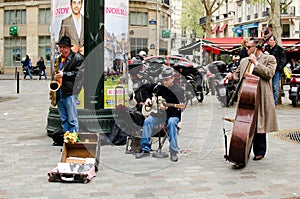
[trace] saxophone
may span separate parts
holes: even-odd
[[[49,99],[51,100],[51,104],[52,106],[56,106],[57,104],[57,92],[61,86],[62,80],[61,78],[57,79],[55,76],[55,74],[59,73],[59,69],[61,53],[56,59],[55,61],[53,75],[52,81],[49,84],[49,91],[50,89],[49,96],[50,94]]]

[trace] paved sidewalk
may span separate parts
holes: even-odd
[[[48,137],[45,129],[49,105],[48,94],[48,81],[38,81],[24,80],[20,81],[20,93],[16,94],[16,80],[0,74],[0,140],[1,144],[0,151],[0,198],[7,199],[23,198],[38,199],[52,199],[65,198],[80,199],[84,198],[107,199],[123,198],[154,199],[169,199],[206,198],[210,199],[255,198],[263,199],[300,198],[300,173],[299,169],[300,153],[300,145],[278,139],[272,134],[268,134],[268,149],[266,157],[260,161],[252,161],[253,153],[247,167],[240,169],[235,169],[230,162],[226,162],[223,157],[225,152],[223,132],[224,127],[229,138],[233,124],[223,121],[223,117],[235,118],[235,107],[229,108],[221,107],[215,96],[206,96],[203,103],[194,102],[193,106],[188,106],[184,113],[181,131],[178,138],[181,151],[178,162],[174,163],[168,158],[160,159],[148,157],[137,160],[132,154],[125,154],[125,146],[101,146],[100,167],[96,177],[88,184],[64,183],[56,183],[48,182],[47,172],[54,167],[60,159],[61,147],[52,147],[52,140]],[[280,130],[300,128],[300,106],[292,107],[287,96],[283,100],[283,105],[277,106],[277,111]],[[167,151],[168,147],[167,141],[162,151]]]

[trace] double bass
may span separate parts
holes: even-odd
[[[239,100],[236,113],[236,117],[234,121],[230,143],[229,150],[229,155],[227,155],[227,140],[225,143],[226,150],[225,159],[233,163],[238,166],[246,166],[249,159],[254,135],[257,126],[258,108],[260,97],[258,93],[259,77],[249,73],[246,73],[251,66],[252,62],[251,63],[250,59],[248,64],[244,71],[241,71],[242,77],[238,83],[237,88],[234,94],[231,99],[233,101],[237,93],[240,93]],[[255,55],[257,51],[257,47],[261,47],[265,42],[269,40],[272,35],[272,30],[268,26],[264,31],[264,37],[260,41],[255,49],[254,53]]]

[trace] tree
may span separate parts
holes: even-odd
[[[181,21],[181,26],[183,30],[185,30],[191,34],[193,35],[191,36],[195,39],[198,37],[202,37],[203,33],[199,25],[199,19],[201,15],[202,17],[204,12],[202,6],[198,6],[201,4],[201,0],[184,0],[183,3],[183,9]]]
[[[202,3],[205,10],[206,16],[205,33],[205,34],[208,39],[211,35],[211,19],[213,15],[213,13],[217,11],[223,3],[224,1],[228,1],[226,0],[201,0]]]
[[[281,46],[282,46],[282,42],[281,37],[282,33],[281,20],[281,11],[283,10],[293,2],[293,0],[284,0],[283,3],[284,4],[281,4],[281,0],[265,0],[270,6],[271,7],[270,18],[269,16],[268,26],[272,28],[273,34],[277,39],[277,44]],[[252,0],[252,2],[259,2],[264,0]]]

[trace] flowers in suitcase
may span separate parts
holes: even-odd
[[[66,143],[70,143],[74,144],[76,142],[81,142],[80,138],[79,137],[77,132],[70,133],[72,132],[68,131],[64,134],[64,142]]]

